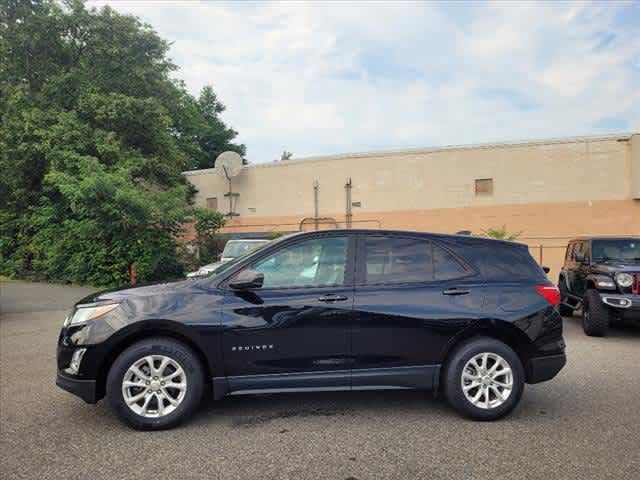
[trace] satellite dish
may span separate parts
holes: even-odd
[[[216,158],[215,165],[215,169],[224,175],[228,182],[228,193],[224,194],[224,196],[229,198],[229,212],[225,215],[231,217],[240,215],[235,212],[235,207],[239,193],[232,191],[232,178],[240,173],[243,167],[243,162],[241,157],[238,153],[231,151],[225,151]]]
[[[243,167],[243,162],[241,156],[237,153],[233,151],[225,151],[216,158],[215,165],[216,170],[219,170],[228,180],[232,177],[238,175],[241,171]]]

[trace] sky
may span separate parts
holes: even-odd
[[[222,2],[101,0],[88,2],[88,7],[109,5],[119,12],[136,15],[172,44],[168,55],[180,68],[175,74],[195,96],[204,85],[210,85],[227,108],[222,120],[239,132],[238,141],[247,145],[247,158],[252,164],[273,161],[286,149],[297,158],[318,155],[640,131],[640,1],[592,3],[582,2],[487,2],[403,2],[227,3]]]

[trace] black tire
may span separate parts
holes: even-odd
[[[563,278],[559,278],[558,288],[560,292],[560,303],[558,306],[558,311],[561,316],[569,317],[573,316],[574,308],[569,305],[569,301],[567,289],[565,281]]]
[[[189,347],[178,341],[169,338],[159,337],[153,337],[131,345],[118,356],[110,368],[106,384],[106,397],[111,406],[120,418],[137,430],[158,430],[171,428],[182,422],[196,410],[200,403],[203,396],[204,383],[204,370],[197,356]],[[166,415],[157,417],[146,417],[135,412],[128,406],[124,399],[122,386],[125,375],[131,366],[136,362],[149,355],[162,355],[176,362],[184,371],[186,378],[186,391],[179,405],[171,412]]]
[[[496,420],[510,413],[518,403],[523,393],[525,377],[523,366],[517,354],[506,344],[498,340],[487,337],[476,337],[464,342],[451,353],[445,366],[443,387],[446,398],[453,408],[464,416],[475,420],[488,421]],[[462,373],[468,362],[475,356],[486,352],[498,355],[507,362],[512,372],[513,386],[509,395],[503,403],[494,407],[485,409],[475,405],[468,399],[463,391],[462,382]]]
[[[590,289],[584,294],[582,313],[582,321],[583,329],[586,335],[600,337],[606,335],[611,321],[611,315],[608,309],[603,303],[599,294],[596,290]]]

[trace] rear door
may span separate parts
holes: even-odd
[[[446,247],[424,236],[390,235],[361,235],[358,240],[354,316],[352,334],[352,352],[354,359],[351,384],[354,389],[376,387],[380,388],[411,387],[430,388],[442,360],[441,355],[449,339],[481,314],[483,297],[479,275]]]
[[[353,299],[353,237],[347,234],[320,234],[286,243],[274,252],[266,254],[247,266],[264,274],[263,287],[244,292],[227,291],[223,308],[223,347],[226,373],[231,391],[261,389],[300,389],[321,387],[348,388],[350,375],[349,338]]]

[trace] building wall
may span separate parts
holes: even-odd
[[[241,215],[230,220],[224,231],[237,233],[283,231],[298,231],[302,218],[314,216],[313,182],[318,180],[319,216],[333,218],[342,228],[345,224],[346,197],[345,183],[350,177],[352,184],[351,200],[362,205],[352,209],[353,227],[410,229],[452,233],[463,229],[479,233],[484,229],[506,225],[509,232],[523,231],[520,239],[531,246],[538,259],[542,243],[542,261],[557,273],[568,237],[585,234],[640,234],[640,200],[634,200],[640,190],[640,134],[532,142],[346,155],[251,165],[233,179],[233,190],[240,193],[235,211]],[[205,207],[207,197],[217,197],[219,209],[225,213],[229,209],[224,194],[228,188],[226,180],[212,169],[185,173],[198,190],[196,203]],[[493,179],[493,194],[476,196],[475,179]],[[320,223],[327,228],[333,227],[330,223]]]

